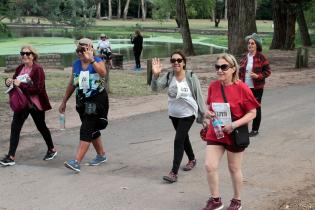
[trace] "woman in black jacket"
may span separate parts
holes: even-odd
[[[143,47],[143,38],[139,30],[135,30],[135,36],[130,35],[131,37],[131,43],[134,44],[133,50],[135,59],[136,67],[135,65],[135,70],[141,70],[141,67],[140,58]]]

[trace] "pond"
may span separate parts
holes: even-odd
[[[62,40],[63,41],[57,40],[60,38],[50,38],[50,41],[36,43],[36,40],[28,40],[23,43],[30,43],[37,49],[39,53],[58,53],[63,54],[63,65],[66,67],[71,66],[74,59],[76,59],[76,54],[74,53],[75,45],[73,39],[70,39],[66,41]],[[178,49],[182,49],[182,45],[178,39],[162,39],[162,41],[156,37],[154,38],[148,38],[144,40],[144,48],[140,59],[146,59],[154,57],[168,57],[174,50]],[[131,44],[129,39],[110,39],[111,44],[113,53],[118,53],[123,55],[124,61],[129,61],[134,59],[132,49],[133,45]],[[214,54],[223,52],[227,49],[217,46],[212,46],[208,44],[204,44],[199,42],[195,42],[194,45],[195,52],[197,55],[210,54]],[[7,50],[0,52],[0,66],[4,66],[5,64],[4,60],[6,55],[17,54],[19,47],[23,45],[19,40],[19,45],[15,44],[11,44],[6,46],[1,46],[0,42],[0,47]],[[94,42],[94,47],[96,47],[97,41],[96,39]]]

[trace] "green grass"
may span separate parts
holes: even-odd
[[[152,93],[150,88],[151,87],[146,84],[147,80],[146,74],[140,73],[134,73],[115,71],[111,71],[110,74],[110,94],[117,97],[124,96],[140,96],[151,95]]]
[[[111,71],[109,77],[110,75],[110,97],[144,96],[153,94],[150,88],[146,83],[146,74],[142,73],[136,74],[132,72],[120,71]],[[45,74],[46,78],[45,83],[46,81],[46,89],[50,100],[55,101],[61,101],[62,99],[69,81],[69,77],[71,73],[68,71],[51,71],[47,70]],[[4,93],[7,88],[2,84],[0,87],[0,103],[4,103],[8,101],[8,95]],[[11,77],[14,73],[6,73],[0,72],[0,81],[4,81],[4,78]]]

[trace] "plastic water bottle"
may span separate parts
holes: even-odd
[[[65,130],[65,114],[64,113],[60,113],[59,118],[60,130]]]
[[[212,123],[217,139],[225,138],[224,137],[224,133],[222,129],[222,124],[220,120],[219,121],[218,116],[217,118],[216,116],[212,118]]]

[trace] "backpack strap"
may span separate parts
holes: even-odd
[[[168,87],[169,85],[169,81],[170,73],[172,72],[168,72],[166,78],[167,76],[167,80],[166,83]]]

